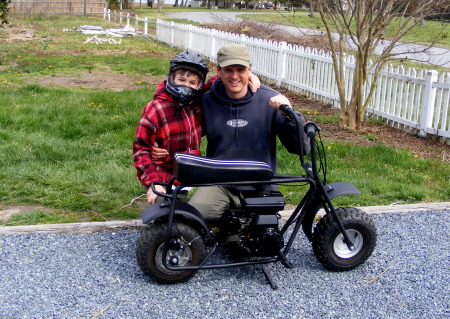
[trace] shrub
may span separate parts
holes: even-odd
[[[8,7],[9,3],[11,3],[11,0],[0,0],[0,25],[9,24],[7,17],[10,9]]]

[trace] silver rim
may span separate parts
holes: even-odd
[[[353,229],[347,230],[346,231],[348,235],[353,242],[355,249],[352,251],[348,248],[343,235],[340,233],[336,238],[333,244],[333,249],[336,255],[341,258],[346,259],[352,258],[360,252],[364,244],[363,241],[363,237],[359,231]]]
[[[169,266],[170,264],[170,260],[175,257],[178,261],[177,266],[186,266],[190,264],[192,260],[192,253],[191,249],[187,246],[183,246],[180,250],[168,250],[166,261]],[[172,275],[178,274],[183,271],[171,271],[164,267],[162,260],[164,243],[163,243],[158,247],[155,258],[156,265],[161,272]]]

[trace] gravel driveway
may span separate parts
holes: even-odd
[[[85,233],[5,235],[0,236],[0,318],[221,318],[439,318],[450,317],[450,247],[448,242],[450,237],[450,210],[403,213],[373,214],[379,233],[378,245],[372,257],[362,266],[352,271],[339,273],[325,271],[312,254],[311,247],[303,236],[298,237],[288,258],[296,268],[288,270],[278,263],[272,266],[271,272],[280,289],[273,291],[267,283],[258,265],[229,269],[200,271],[187,283],[175,285],[158,285],[148,280],[140,271],[134,257],[135,242],[140,230],[132,229],[109,232]]]

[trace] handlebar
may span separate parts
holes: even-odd
[[[320,131],[320,128],[313,122],[308,122],[304,127],[304,131],[306,134],[308,138],[315,138],[315,134]],[[291,106],[287,105],[281,105],[280,108],[281,111],[291,118],[294,119],[296,118],[295,113],[295,112]]]
[[[313,122],[309,122],[305,125],[304,129],[307,136],[307,137],[311,138],[315,138],[316,132],[319,132],[320,130],[320,128]]]
[[[281,105],[279,109],[284,113],[289,116],[293,114],[291,113],[296,113],[294,112],[293,112],[293,108],[288,105]]]

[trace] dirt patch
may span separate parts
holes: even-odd
[[[127,89],[133,89],[147,85],[158,85],[162,79],[160,78],[149,76],[143,76],[131,75],[123,73],[116,73],[105,71],[85,71],[87,72],[82,72],[76,75],[52,75],[42,76],[38,78],[29,79],[28,83],[36,83],[45,86],[59,86],[75,88],[89,88],[101,90],[106,90],[119,91]]]
[[[3,37],[0,37],[0,41],[3,40],[7,42],[10,42],[19,40],[24,41],[31,40],[35,38],[32,31],[28,28],[21,27],[17,26],[3,26],[0,30],[4,35]]]
[[[0,221],[6,221],[14,215],[18,214],[22,214],[30,212],[36,210],[46,211],[50,211],[51,209],[42,206],[32,205],[30,206],[16,206],[0,207]]]

